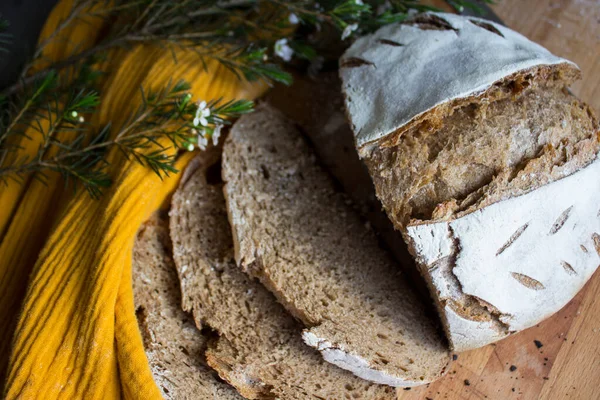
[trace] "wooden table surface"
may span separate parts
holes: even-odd
[[[480,349],[459,354],[445,377],[429,386],[398,391],[398,400],[487,399],[568,399],[595,400],[600,399],[600,271],[598,271],[573,301],[551,318],[536,326],[497,343]],[[600,116],[600,0],[500,0],[493,8],[506,25],[548,48],[553,53],[576,62],[583,71],[583,80],[572,86],[573,92],[593,107]],[[543,346],[538,348],[536,340]]]

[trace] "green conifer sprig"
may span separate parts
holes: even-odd
[[[139,43],[155,44],[173,50],[184,48],[198,55],[198,62],[206,66],[209,60],[215,60],[233,72],[239,79],[290,84],[292,79],[285,66],[298,60],[317,61],[321,56],[314,41],[327,26],[337,31],[341,40],[350,40],[354,36],[372,31],[386,24],[405,20],[410,10],[424,11],[432,8],[415,0],[177,0],[74,0],[71,11],[58,25],[54,33],[39,43],[31,59],[25,66],[17,82],[0,90],[0,184],[31,177],[45,181],[50,171],[59,172],[66,184],[81,185],[95,198],[111,183],[108,166],[112,149],[117,149],[125,157],[148,167],[161,177],[177,172],[174,166],[177,150],[204,148],[211,139],[216,144],[223,126],[238,116],[252,111],[254,103],[246,101],[212,101],[207,104],[193,101],[186,82],[172,83],[157,91],[140,90],[142,105],[130,115],[121,127],[109,123],[98,129],[88,122],[103,99],[96,82],[101,73],[97,65],[113,48],[127,48]],[[105,34],[89,49],[74,49],[71,56],[59,61],[44,60],[44,54],[49,45],[57,42],[64,31],[78,21],[88,21],[99,18],[111,21]],[[35,156],[18,158],[17,152],[33,134],[41,136],[41,143]],[[12,39],[4,32],[9,23],[0,17],[0,55]],[[470,0],[448,0],[456,7],[477,7]],[[41,62],[47,67],[32,68]]]
[[[56,104],[47,109],[49,113],[60,109],[60,113],[49,118],[45,115],[41,116],[48,119],[47,127],[39,121],[33,128],[44,138],[36,155],[30,158],[23,158],[7,167],[0,167],[0,179],[5,182],[9,179],[19,180],[30,172],[43,172],[34,175],[36,179],[45,180],[47,176],[45,171],[59,171],[67,184],[79,181],[92,197],[99,197],[104,189],[110,185],[111,177],[108,173],[108,152],[113,148],[117,149],[128,159],[133,159],[152,170],[161,177],[178,172],[174,166],[177,153],[176,149],[184,149],[191,144],[197,143],[199,132],[192,122],[199,105],[193,101],[187,82],[178,82],[167,86],[157,91],[140,90],[141,104],[117,131],[110,123],[95,131],[87,124],[83,116],[92,114],[99,105],[98,93],[79,91],[68,98],[64,105]],[[253,110],[253,102],[245,100],[234,100],[226,102],[215,100],[208,103],[206,107],[210,112],[205,129],[214,130],[215,126],[227,125],[234,119]]]

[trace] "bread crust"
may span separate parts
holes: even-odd
[[[340,60],[346,109],[354,132],[357,150],[368,167],[378,196],[395,227],[403,234],[435,301],[451,344],[456,352],[479,347],[534,325],[560,309],[578,292],[599,265],[594,238],[598,236],[598,185],[596,177],[600,144],[600,129],[593,111],[567,91],[567,86],[581,76],[576,64],[552,54],[513,31],[489,21],[440,13],[428,13],[402,24],[381,29],[372,36],[357,41]],[[390,50],[383,38],[403,44]],[[355,61],[344,69],[345,59]]]
[[[514,91],[540,81],[556,80],[562,82],[571,82],[580,78],[580,71],[574,63],[551,54],[548,50],[505,27],[482,19],[443,13],[426,13],[404,23],[386,25],[373,34],[359,39],[346,51],[340,60],[340,73],[348,117],[355,135],[356,147],[363,158],[375,144],[392,143],[410,129],[420,126],[436,126],[440,119],[463,105],[478,102],[489,102],[509,95]]]

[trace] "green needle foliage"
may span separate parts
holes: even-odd
[[[208,60],[216,60],[237,75],[239,79],[291,85],[291,76],[284,68],[285,63],[317,62],[328,54],[319,54],[319,33],[337,31],[339,41],[372,31],[385,24],[405,20],[410,10],[423,11],[433,9],[415,0],[300,0],[296,1],[268,0],[75,0],[71,10],[51,36],[39,43],[30,61],[25,65],[18,81],[0,91],[0,187],[11,180],[20,181],[30,176],[45,181],[50,171],[59,172],[67,185],[84,187],[92,197],[99,197],[112,182],[107,172],[109,151],[116,148],[125,156],[151,169],[161,177],[176,172],[174,163],[178,151],[205,147],[209,140],[217,141],[222,127],[238,116],[252,111],[254,103],[247,101],[213,101],[207,104],[194,104],[186,82],[171,83],[155,93],[139,88],[142,104],[116,132],[110,123],[99,129],[86,122],[103,99],[96,81],[103,72],[98,70],[99,61],[105,58],[108,50],[119,47],[126,48],[138,43],[153,43],[173,50],[181,48],[193,51],[204,66]],[[77,50],[67,59],[51,63],[43,58],[45,48],[56,40],[64,29],[84,18],[102,18],[110,21],[106,34],[92,48]],[[17,152],[26,140],[32,140],[31,132],[41,136],[41,143],[35,156],[18,158]],[[5,32],[8,22],[0,17],[0,55],[11,39]],[[48,67],[34,70],[33,65],[45,60]],[[451,0],[457,5],[472,6],[467,0]]]

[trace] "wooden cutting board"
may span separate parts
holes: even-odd
[[[459,354],[444,378],[426,387],[398,391],[398,400],[487,399],[569,399],[600,400],[600,270],[592,278],[578,296],[557,314],[540,324],[497,343],[480,349]],[[507,25],[546,47],[554,53],[574,61],[582,68],[584,79],[573,86],[573,92],[593,107],[600,115],[600,0],[501,0],[492,8]]]

